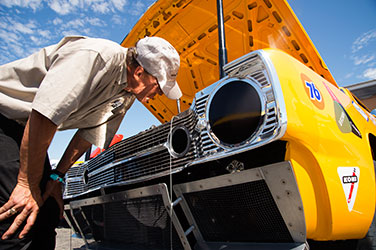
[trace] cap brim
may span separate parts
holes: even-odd
[[[182,94],[181,90],[180,90],[179,86],[176,81],[174,81],[173,86],[172,88],[167,91],[166,91],[162,89],[163,93],[170,99],[174,99],[175,100],[181,98]]]

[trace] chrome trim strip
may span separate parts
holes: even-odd
[[[82,180],[83,178],[81,175],[80,177],[76,177],[66,178],[65,181],[67,183],[74,182],[78,182]]]
[[[108,184],[100,185],[96,187],[91,188],[85,191],[78,194],[64,196],[64,199],[69,199],[77,197],[103,188],[120,186],[137,183],[137,182],[146,181],[161,177],[170,174],[174,174],[179,172],[183,170],[184,168],[185,167],[180,167],[178,168],[174,168],[170,173],[170,170],[166,170],[153,175],[154,176],[146,176],[140,177],[130,180],[124,181]]]
[[[258,54],[260,54],[260,57],[266,66],[265,68],[269,75],[271,82],[275,83],[277,84],[273,84],[273,88],[276,101],[276,105],[278,109],[278,110],[277,114],[280,121],[280,130],[279,134],[280,135],[275,138],[277,139],[281,138],[285,133],[287,129],[287,121],[288,123],[286,108],[280,81],[279,80],[278,75],[276,71],[273,63],[269,56],[269,54],[263,50],[257,50]]]
[[[80,207],[87,206],[96,205],[105,203],[112,202],[116,200],[124,200],[129,199],[140,198],[155,195],[160,195],[158,187],[163,184],[158,184],[156,185],[150,186],[129,190],[123,191],[111,194],[107,194],[99,196],[88,198],[83,199],[69,202],[69,206],[73,209],[82,208]]]
[[[139,158],[144,157],[151,154],[162,151],[167,148],[165,144],[161,144],[163,145],[158,145],[151,148],[146,149],[129,156],[128,155],[126,159],[120,159],[116,160],[111,163],[105,165],[93,171],[88,174],[88,177],[98,174],[106,170],[116,166],[130,161]]]

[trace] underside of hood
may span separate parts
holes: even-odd
[[[146,36],[159,36],[170,42],[180,54],[181,64],[177,79],[183,95],[180,101],[181,105],[181,111],[188,109],[193,101],[196,92],[219,80],[218,47],[217,0],[160,0],[151,5],[123,41],[121,45],[125,47],[132,47],[140,39]],[[294,57],[336,86],[334,79],[308,36],[287,2],[283,0],[223,0],[223,8],[228,62],[252,51],[265,48],[278,48]],[[177,102],[164,96],[157,96],[143,105],[162,123],[169,121],[174,115],[178,114]]]

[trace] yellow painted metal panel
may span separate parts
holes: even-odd
[[[286,159],[291,161],[295,172],[305,211],[307,230],[307,237],[311,239],[324,240],[360,238],[364,237],[372,220],[375,209],[375,199],[369,197],[375,197],[375,178],[373,160],[370,150],[368,134],[375,133],[375,126],[371,120],[367,119],[357,110],[352,102],[351,98],[317,74],[296,60],[279,51],[273,50],[267,50],[277,72],[285,100],[289,100],[286,104],[288,123],[286,133],[282,139],[288,141]],[[349,203],[349,194],[345,193],[339,172],[341,168],[357,169],[358,185],[357,192],[353,194],[354,203],[350,210]],[[344,130],[337,123],[340,117],[335,114],[338,102],[344,107],[361,133],[361,137],[357,136],[351,131]],[[306,82],[313,83],[322,100],[319,102],[311,97]],[[363,113],[368,116],[371,114]]]
[[[192,102],[196,92],[210,85],[219,79],[217,19],[216,0],[159,0],[151,6],[134,27],[121,44],[126,47],[132,46],[140,39],[146,36],[160,36],[169,41],[179,52],[181,59],[181,66],[177,79],[184,95],[181,100],[182,111],[188,109]],[[224,15],[228,58],[229,62],[251,51],[266,48],[278,48],[288,53],[325,78],[334,85],[336,84],[331,74],[300,23],[286,1],[282,0],[225,0],[224,5]],[[163,123],[170,120],[172,116],[177,114],[176,102],[163,96],[155,98],[144,105]]]

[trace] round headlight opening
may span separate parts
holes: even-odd
[[[212,132],[221,143],[232,145],[242,143],[250,139],[257,131],[262,121],[262,109],[260,95],[254,86],[247,80],[234,80],[222,86],[217,90],[211,100],[208,115],[210,127]]]
[[[178,126],[178,127],[173,128],[169,138],[169,145],[170,153],[175,157],[179,157],[183,156],[188,152],[190,144],[190,138],[188,129],[182,126]]]

